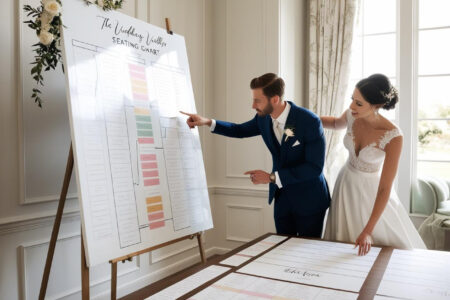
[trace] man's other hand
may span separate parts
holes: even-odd
[[[252,170],[244,173],[244,175],[250,175],[250,178],[253,184],[266,184],[270,183],[270,174],[264,171],[260,170]]]
[[[195,126],[202,126],[204,125],[211,126],[212,120],[208,118],[201,116],[197,114],[185,113],[187,112],[180,111],[180,113],[181,113],[188,116],[189,117],[186,122],[188,126],[192,129],[193,128],[195,128]]]

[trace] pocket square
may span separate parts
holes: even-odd
[[[300,145],[300,142],[298,140],[296,141],[295,142],[292,146],[293,147]]]

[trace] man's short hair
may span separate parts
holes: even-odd
[[[284,80],[273,73],[267,73],[259,77],[252,79],[250,83],[250,88],[253,89],[261,88],[265,96],[269,99],[277,94],[281,98],[283,97],[285,85]]]

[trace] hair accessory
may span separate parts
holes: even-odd
[[[380,92],[382,96],[386,99],[388,100],[385,102],[391,102],[394,97],[396,96],[397,92],[396,88],[393,86],[391,86],[388,93],[387,93],[383,91]]]

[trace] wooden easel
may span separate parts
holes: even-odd
[[[62,218],[63,211],[73,168],[74,162],[73,149],[71,144],[67,161],[64,179],[52,232],[41,284],[39,296],[39,300],[44,300],[46,293],[53,258],[57,239]],[[117,295],[117,262],[132,261],[132,257],[149,252],[180,241],[197,237],[201,259],[202,263],[206,263],[206,257],[202,242],[202,232],[198,232],[166,242],[162,244],[138,251],[109,261],[111,264],[111,299],[115,300]],[[87,266],[85,252],[83,235],[81,227],[80,231],[81,239],[81,291],[83,300],[90,300],[89,271],[89,267]],[[173,34],[170,24],[169,18],[165,18],[166,29],[168,34]]]

